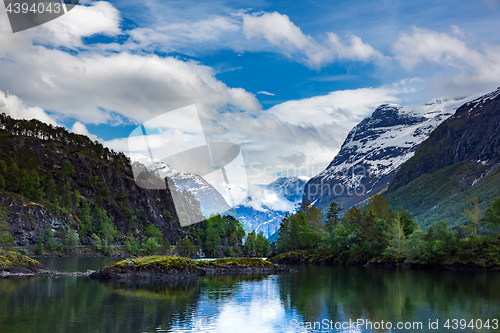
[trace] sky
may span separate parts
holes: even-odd
[[[137,126],[166,112],[196,104],[207,141],[228,141],[240,146],[251,183],[270,183],[279,176],[314,176],[323,170],[336,155],[349,131],[382,103],[416,104],[434,98],[474,95],[496,89],[500,84],[500,4],[496,1],[362,1],[350,2],[328,1],[179,1],[145,0],[95,1],[85,0],[62,17],[22,32],[12,33],[4,6],[0,3],[0,110],[16,118],[38,119],[90,137],[113,149],[129,153],[128,136]]]

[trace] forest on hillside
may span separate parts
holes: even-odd
[[[266,255],[270,249],[270,244],[262,235],[253,233],[245,235],[241,222],[231,217],[212,216],[203,222],[187,228],[181,228],[172,198],[173,194],[187,212],[201,216],[198,202],[188,193],[180,194],[168,179],[157,179],[166,183],[166,190],[148,190],[137,186],[133,176],[131,161],[122,153],[118,153],[85,136],[71,133],[63,128],[46,124],[36,120],[16,120],[2,113],[0,117],[0,245],[4,247],[17,246],[35,253],[75,253],[80,248],[90,249],[94,252],[109,255],[118,248],[134,255],[163,253],[167,254],[176,253],[188,256],[206,255],[211,256],[240,255]],[[148,174],[152,179],[158,176]],[[171,247],[176,244],[178,249]],[[149,172],[144,168],[143,173]]]
[[[366,206],[354,206],[346,211],[340,216],[342,210],[340,204],[332,203],[325,219],[320,209],[308,203],[303,204],[297,213],[286,217],[281,223],[274,260],[281,262],[326,262],[342,264],[363,265],[367,264],[380,265],[467,266],[500,268],[500,197],[495,199],[489,208],[483,213],[478,206],[476,197],[472,199],[470,205],[463,213],[469,219],[465,225],[450,227],[446,221],[437,221],[424,230],[414,220],[411,213],[402,209],[393,211],[386,200],[380,194],[371,197]]]

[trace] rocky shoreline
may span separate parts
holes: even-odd
[[[267,260],[252,258],[225,258],[208,261],[195,261],[188,258],[176,257],[155,256],[130,259],[128,259],[115,263],[95,272],[90,274],[90,278],[97,280],[118,280],[125,281],[130,280],[153,281],[173,281],[183,279],[196,279],[203,276],[232,275],[269,274],[273,274],[290,271],[290,269],[273,264]]]

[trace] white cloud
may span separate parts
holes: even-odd
[[[141,122],[159,114],[191,104],[198,104],[200,110],[206,114],[214,114],[218,108],[230,105],[252,112],[260,109],[260,105],[253,95],[240,88],[230,88],[216,78],[213,69],[193,61],[184,61],[171,57],[162,58],[155,55],[141,55],[124,53],[108,55],[93,54],[73,55],[57,50],[52,50],[39,46],[33,46],[31,54],[19,53],[0,60],[0,87],[7,87],[22,98],[42,107],[75,118],[84,123],[105,123],[115,120],[120,121],[111,111],[133,120]]]
[[[57,121],[43,110],[39,107],[34,106],[32,107],[27,106],[21,99],[14,95],[6,94],[0,90],[0,113],[4,113],[9,116],[16,119],[36,119],[51,125],[59,125]]]
[[[265,91],[260,91],[256,93],[258,94],[262,94],[270,96],[276,96],[274,95],[276,94]]]
[[[71,129],[71,132],[78,134],[84,135],[95,141],[99,139],[98,138],[96,135],[90,133],[85,125],[79,122],[75,122]]]
[[[223,40],[232,40],[226,36],[241,29],[239,22],[230,16],[215,16],[209,18],[196,21],[169,24],[151,27],[144,27],[136,28],[128,32],[130,39],[124,46],[118,46],[119,48],[124,49],[134,50],[138,49],[143,50],[159,49],[165,51],[183,51],[186,53],[195,53],[190,50],[196,44],[198,48],[201,44],[205,44],[205,47],[212,48],[214,42],[221,42],[222,36],[227,37]]]
[[[213,128],[208,133],[216,133],[220,138],[239,144],[242,148],[247,166],[249,179],[257,184],[274,181],[278,174],[293,176],[304,176],[309,177],[315,175],[324,169],[337,153],[349,131],[360,121],[367,116],[380,104],[390,102],[398,102],[398,95],[408,91],[415,80],[407,80],[393,85],[376,88],[367,88],[352,90],[336,91],[326,95],[281,103],[269,109],[253,115],[242,113],[225,113],[218,118],[217,124],[225,130],[218,132]]]
[[[304,124],[319,126],[327,124],[335,124],[349,129],[353,127],[375,107],[384,102],[398,102],[396,94],[400,92],[392,87],[383,87],[379,88],[364,88],[353,90],[334,91],[327,95],[317,96],[300,100],[294,100],[285,102],[277,105],[268,110],[268,112],[289,123],[297,125]]]
[[[414,27],[410,33],[402,33],[394,45],[395,59],[409,72],[425,62],[437,64],[450,71],[447,75],[439,74],[431,84],[431,90],[451,94],[473,93],[491,90],[499,85],[500,69],[500,45],[492,44],[485,44],[477,49],[470,47],[464,38],[465,33],[456,26],[452,26],[451,29],[454,36],[421,28]]]
[[[291,22],[288,16],[277,12],[271,13],[243,14],[243,30],[247,38],[265,38],[270,43],[276,46],[282,52],[290,58],[296,58],[307,66],[313,68],[319,68],[331,63],[337,59],[345,59],[366,61],[373,58],[383,58],[382,54],[369,45],[362,42],[361,38],[354,35],[349,36],[349,43],[345,44],[336,34],[331,32],[327,34],[327,40],[322,44],[318,43],[315,39],[310,36],[303,33],[301,29]]]
[[[119,11],[113,5],[108,2],[102,1],[91,2],[89,6],[76,6],[66,14],[54,20],[35,28],[34,31],[37,35],[33,40],[39,42],[57,46],[63,46],[71,48],[84,47],[81,38],[101,34],[111,36],[115,36],[121,33],[120,25],[121,19]]]

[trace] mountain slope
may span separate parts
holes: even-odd
[[[384,104],[379,106],[370,117],[366,118],[351,130],[337,155],[326,169],[310,180],[305,187],[303,199],[312,202],[317,206],[324,208],[334,201],[345,207],[349,207],[355,205],[386,188],[400,166],[412,156],[420,143],[425,140],[438,125],[452,115],[458,107],[466,101],[463,97],[454,99],[437,99],[424,103],[411,106],[403,106],[392,104]]]
[[[385,195],[393,207],[400,206],[409,210],[416,215],[418,221],[426,225],[441,219],[447,219],[451,223],[460,223],[466,220],[462,210],[471,205],[469,199],[478,195],[480,208],[487,208],[495,196],[500,196],[500,89],[466,103],[457,110],[455,114],[435,129],[426,141],[424,141],[416,151],[414,156],[401,166],[391,183]]]
[[[48,229],[53,230],[57,237],[62,236],[72,228],[80,233],[80,244],[91,245],[91,234],[103,235],[105,223],[112,223],[117,229],[119,238],[122,238],[130,232],[137,236],[143,235],[146,227],[150,224],[156,225],[168,239],[174,242],[184,237],[188,231],[180,227],[172,197],[175,189],[157,190],[147,190],[138,186],[135,181],[129,159],[122,153],[117,153],[104,147],[100,143],[91,141],[88,137],[67,132],[64,128],[54,127],[35,120],[15,120],[3,114],[0,117],[0,218],[6,221],[17,245],[22,246],[33,246]],[[189,210],[190,204],[183,202],[183,209]]]
[[[193,194],[200,204],[201,212],[207,218],[213,214],[221,214],[230,210],[231,208],[220,193],[209,183],[202,177],[192,173],[179,171],[172,168],[168,165],[161,161],[156,161],[148,167],[148,170],[159,175],[162,179],[168,177],[172,180],[179,191],[187,190]]]

